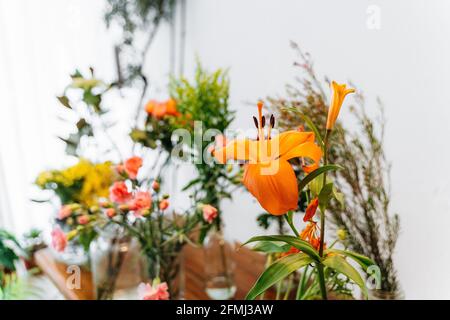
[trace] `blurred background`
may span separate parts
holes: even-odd
[[[251,128],[257,99],[284,94],[286,83],[293,83],[297,72],[292,66],[297,54],[290,48],[290,41],[294,41],[312,56],[317,73],[342,82],[351,81],[364,91],[369,113],[374,112],[377,96],[384,102],[386,119],[385,146],[387,157],[392,164],[392,211],[400,214],[401,228],[395,258],[401,285],[408,299],[450,299],[450,278],[444,270],[450,262],[450,253],[447,246],[450,223],[450,176],[446,167],[450,160],[450,149],[447,139],[450,135],[450,115],[448,91],[450,84],[450,26],[448,1],[372,1],[346,0],[340,1],[199,0],[185,2],[175,10],[173,24],[161,24],[149,51],[144,71],[148,75],[150,86],[148,97],[167,99],[168,75],[182,72],[189,77],[194,71],[197,57],[206,69],[228,68],[231,82],[230,107],[238,112],[232,128]],[[120,36],[118,30],[107,29],[104,22],[105,1],[71,0],[12,1],[0,0],[0,226],[19,233],[34,227],[47,229],[54,210],[51,206],[32,202],[39,192],[32,184],[40,171],[74,163],[64,152],[65,144],[56,137],[68,132],[56,96],[62,92],[69,81],[69,76],[76,68],[85,71],[91,66],[95,68],[96,76],[111,81],[117,76],[114,47]],[[223,202],[224,217],[227,231],[233,238],[243,241],[260,231],[255,222],[256,215],[262,211],[259,204],[243,189],[230,201]],[[121,149],[132,151],[126,136],[132,124],[140,91],[129,87],[120,94],[109,96],[107,102],[113,112],[111,118],[120,119],[112,134]],[[190,177],[190,165],[184,165],[169,180],[173,203],[181,208],[188,203],[187,196],[178,190]],[[345,121],[346,109],[340,117]]]

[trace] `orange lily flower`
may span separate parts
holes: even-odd
[[[333,92],[331,101],[330,106],[328,112],[326,127],[327,130],[332,130],[334,126],[344,100],[347,94],[355,92],[354,88],[347,89],[345,84],[339,84],[333,80],[331,86]]]
[[[308,204],[303,220],[305,222],[310,221],[314,216],[316,212],[319,202],[318,198],[316,197]]]
[[[176,102],[174,99],[170,98],[169,100],[163,102],[159,102],[155,100],[150,100],[147,104],[145,108],[147,113],[152,116],[159,119],[167,115],[170,116],[178,116],[179,114],[176,107]]]
[[[262,114],[263,105],[261,101],[258,105],[259,119],[254,118],[258,133],[257,140],[244,139],[231,141],[223,148],[219,148],[214,151],[215,158],[223,164],[230,159],[246,161],[243,182],[249,191],[259,202],[262,207],[273,215],[281,215],[290,210],[295,210],[298,206],[298,189],[297,180],[293,169],[288,160],[297,157],[309,158],[314,162],[306,168],[317,168],[322,154],[321,148],[314,143],[315,137],[313,132],[300,132],[295,130],[284,132],[272,138],[271,131],[274,127],[275,117],[271,115],[267,128],[267,138],[265,134],[266,119]]]
[[[300,238],[303,240],[307,241],[317,250],[319,250],[320,244],[320,239],[317,235],[317,226],[316,222],[312,221],[309,221],[308,223],[302,232],[301,231]]]

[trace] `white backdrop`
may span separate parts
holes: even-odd
[[[350,79],[366,92],[371,108],[377,94],[385,102],[388,121],[386,148],[389,159],[393,161],[392,178],[393,190],[392,208],[401,215],[401,231],[396,257],[400,279],[407,298],[450,298],[450,279],[446,271],[450,258],[447,235],[450,225],[450,176],[446,167],[450,160],[450,151],[447,139],[450,135],[450,115],[448,91],[450,84],[450,19],[450,3],[446,1],[353,1],[197,0],[187,2],[187,28],[185,68],[187,74],[192,72],[197,54],[206,68],[230,67],[231,85],[231,106],[239,112],[234,127],[250,127],[254,109],[246,104],[268,95],[283,94],[285,84],[293,81],[295,71],[292,65],[295,55],[289,47],[290,39],[297,42],[314,57],[317,71],[342,82]],[[65,127],[56,119],[60,109],[54,97],[69,81],[68,74],[78,67],[94,66],[100,78],[111,79],[114,74],[113,48],[114,36],[106,31],[102,19],[103,1],[73,0],[0,1],[0,225],[22,231],[33,225],[46,226],[50,208],[28,202],[34,191],[29,185],[40,170],[64,164],[63,145],[54,136],[65,133]],[[241,241],[258,232],[254,218],[261,208],[243,191],[232,201],[225,204],[227,230]],[[163,27],[149,53],[151,58],[147,68],[154,87],[149,95],[163,95],[168,73],[169,29]],[[135,105],[134,92],[130,90],[128,100],[114,99],[111,103],[124,118],[118,133],[130,126],[132,115],[123,105]],[[371,29],[368,8],[379,10],[380,29]],[[189,170],[181,170],[185,180]]]

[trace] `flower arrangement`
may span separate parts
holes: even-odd
[[[254,299],[296,271],[311,265],[317,277],[322,298],[327,300],[328,294],[325,269],[344,275],[358,285],[367,297],[367,289],[361,275],[346,259],[352,259],[361,266],[363,270],[374,264],[371,259],[354,252],[336,249],[331,244],[328,248],[325,242],[326,222],[326,214],[330,201],[340,197],[333,182],[326,173],[341,169],[338,165],[328,163],[328,154],[336,120],[345,97],[355,91],[332,81],[332,99],[329,107],[325,133],[323,137],[313,123],[308,122],[313,132],[298,130],[285,131],[277,135],[271,134],[275,124],[275,118],[272,114],[267,122],[262,112],[263,104],[258,102],[258,118],[254,118],[257,134],[257,140],[244,139],[231,141],[224,147],[215,150],[214,156],[221,163],[226,163],[230,159],[246,161],[243,183],[266,211],[270,214],[283,216],[294,235],[255,236],[245,243],[259,242],[259,250],[264,251],[262,244],[270,251],[275,247],[286,254],[271,263],[261,275],[247,295],[247,299]],[[306,188],[308,204],[307,213],[303,219],[306,224],[302,232],[298,232],[293,219],[293,211],[298,208],[299,192]],[[299,158],[305,176],[299,183],[289,159]],[[317,211],[321,212],[319,222],[315,219]]]
[[[160,101],[150,100],[145,107],[147,114],[144,129],[132,129],[131,137],[134,141],[151,148],[158,148],[166,153],[168,160],[185,159],[192,161],[195,165],[197,176],[184,187],[182,191],[191,191],[193,202],[200,205],[194,207],[199,212],[205,212],[199,239],[202,243],[211,227],[220,227],[221,221],[220,201],[225,198],[231,198],[230,186],[237,183],[240,175],[239,171],[231,172],[230,167],[219,167],[205,161],[208,157],[212,160],[211,153],[216,146],[223,146],[225,142],[220,140],[224,137],[221,133],[227,130],[234,118],[234,113],[228,108],[229,82],[226,72],[219,70],[209,73],[198,63],[193,83],[183,77],[179,79],[172,78],[169,88],[171,98],[166,101]],[[201,136],[200,141],[193,139],[184,139],[176,133],[184,132],[190,137]],[[211,206],[217,218],[214,224],[211,223]],[[214,130],[208,139],[203,137]],[[195,127],[196,122],[202,126]],[[203,151],[207,150],[206,157]],[[202,205],[208,205],[204,209]]]
[[[147,270],[148,276],[153,282],[153,287],[163,282],[168,288],[168,293],[172,297],[176,297],[178,288],[174,281],[179,271],[179,256],[184,244],[191,242],[190,236],[197,226],[202,217],[201,213],[197,210],[190,210],[186,213],[178,214],[170,208],[169,195],[161,194],[159,182],[155,180],[150,182],[138,179],[138,174],[143,162],[140,157],[131,157],[124,162],[114,167],[117,173],[116,179],[110,185],[108,199],[99,199],[97,213],[89,217],[86,223],[79,225],[64,236],[58,230],[54,238],[57,239],[55,245],[64,245],[65,241],[73,239],[87,230],[98,228],[103,230],[109,226],[116,226],[114,233],[118,238],[124,235],[138,240],[142,254],[147,260]],[[111,267],[111,275],[105,278],[107,282],[102,284],[100,299],[111,298],[111,290],[113,290],[118,271],[124,261],[125,256],[120,255]]]
[[[331,202],[328,209],[333,227],[340,233],[346,234],[344,245],[354,251],[359,252],[371,258],[381,270],[380,290],[397,295],[400,289],[393,260],[393,255],[399,231],[399,216],[391,213],[390,205],[390,164],[387,160],[383,145],[383,138],[386,120],[383,113],[381,102],[377,100],[380,113],[375,119],[366,112],[366,101],[362,92],[357,92],[354,99],[356,106],[351,106],[349,115],[356,124],[356,129],[351,130],[341,121],[336,121],[329,154],[329,160],[333,163],[338,163],[344,169],[330,172],[340,190],[346,190],[345,198],[342,204],[338,202]],[[299,125],[299,117],[307,116],[317,127],[321,132],[325,131],[327,120],[327,97],[320,81],[314,69],[310,56],[299,48],[297,44],[292,43],[292,47],[298,53],[299,61],[294,64],[301,72],[296,85],[288,85],[286,98],[271,97],[267,99],[270,105],[270,109],[277,115],[279,127],[285,130],[297,129]],[[300,201],[299,209],[304,212],[306,206],[305,201]],[[305,121],[305,125],[310,128],[309,124]]]

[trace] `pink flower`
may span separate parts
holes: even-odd
[[[141,283],[138,287],[138,294],[141,300],[168,300],[170,296],[168,290],[168,286],[166,282],[162,282],[164,283],[157,284],[152,286],[150,283],[144,284],[146,283]]]
[[[130,158],[125,161],[124,166],[125,170],[128,175],[130,179],[136,179],[138,172],[143,162],[141,158],[136,156]]]
[[[89,222],[89,218],[88,215],[82,215],[78,217],[77,220],[78,224],[83,225],[87,224]]]
[[[114,208],[109,208],[105,211],[106,215],[110,218],[113,218],[116,214],[116,212]]]
[[[114,182],[114,183],[110,189],[110,197],[111,201],[119,203],[124,203],[130,200],[132,196],[133,195],[129,192],[125,182],[121,181],[117,181],[119,182]]]
[[[72,213],[71,207],[69,205],[65,205],[61,207],[58,213],[57,219],[58,218],[60,220],[64,219],[70,216]]]
[[[51,232],[52,240],[52,244],[53,248],[59,252],[65,251],[64,250],[67,244],[67,240],[66,236],[62,230],[58,227],[57,227]]]
[[[129,204],[129,209],[132,210],[139,212],[146,209],[150,209],[151,203],[152,205],[152,200],[149,192],[144,191],[140,191],[135,193],[134,197]]]
[[[159,205],[160,210],[166,210],[169,206],[169,201],[165,199],[163,199],[159,204]]]
[[[207,204],[203,206],[203,216],[204,220],[211,224],[218,214],[218,210],[214,207],[208,204]]]

